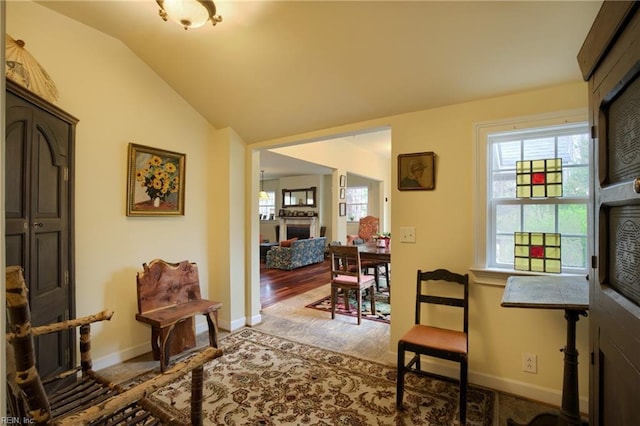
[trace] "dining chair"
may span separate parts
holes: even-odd
[[[372,313],[376,313],[375,306],[375,276],[363,274],[361,263],[359,250],[357,246],[337,246],[330,246],[331,268],[331,318],[335,320],[336,307],[339,290],[342,290],[344,299],[345,309],[350,311],[349,294],[350,291],[354,291],[356,296],[357,316],[357,324],[361,325],[363,290],[369,289],[371,308]]]
[[[415,313],[415,324],[398,340],[397,379],[397,409],[403,409],[404,378],[407,372],[423,375],[430,375],[421,368],[421,355],[454,361],[460,363],[459,396],[460,424],[464,425],[466,421],[466,409],[468,354],[468,274],[463,275],[451,272],[445,269],[439,269],[432,271],[425,272],[417,270],[417,283]],[[461,308],[462,327],[452,328],[444,328],[433,326],[439,313],[449,314],[450,308]],[[415,355],[405,364],[405,352],[411,352]],[[423,310],[430,312],[423,317]],[[445,306],[446,308],[438,307],[433,305]],[[428,315],[429,321],[424,320]],[[423,320],[429,324],[422,324]]]
[[[367,242],[372,240],[373,236],[379,232],[379,218],[371,216],[365,216],[359,220],[358,234],[347,235],[347,245],[352,245]]]

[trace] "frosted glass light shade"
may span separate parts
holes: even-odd
[[[181,25],[186,29],[191,28],[195,28],[203,26],[207,21],[211,21],[213,26],[222,21],[222,17],[216,14],[216,7],[212,0],[156,0],[160,8],[160,16],[166,21],[169,19]]]

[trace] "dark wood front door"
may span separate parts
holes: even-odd
[[[589,81],[590,97],[590,120],[593,126],[595,167],[594,180],[594,212],[593,227],[595,238],[593,270],[590,276],[590,332],[592,351],[590,382],[590,425],[636,425],[640,424],[640,350],[640,15],[637,2],[605,2],[578,57],[585,77]]]
[[[74,289],[72,279],[72,246],[70,165],[72,160],[75,119],[64,114],[9,82],[6,100],[5,210],[6,232],[5,236],[6,252],[6,265],[22,265],[29,292],[29,299],[33,326],[69,319],[74,315]],[[70,368],[75,356],[75,337],[68,333],[61,336],[52,335],[36,338],[36,347],[39,373],[45,376]]]

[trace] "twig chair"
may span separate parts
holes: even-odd
[[[203,364],[222,355],[222,350],[209,347],[164,373],[129,389],[125,389],[101,376],[92,369],[90,331],[91,324],[110,319],[114,312],[104,310],[98,314],[85,317],[37,327],[31,327],[31,315],[28,302],[27,289],[21,266],[8,266],[6,272],[7,318],[7,341],[10,347],[7,360],[9,399],[12,417],[32,419],[34,424],[53,425],[109,425],[202,424],[202,404]],[[63,332],[80,327],[81,365],[48,379],[41,378],[36,367],[34,336]],[[188,372],[192,372],[192,401],[190,422],[175,418],[152,403],[147,397],[156,390],[176,380]],[[72,382],[47,394],[44,383],[52,383],[59,380]]]

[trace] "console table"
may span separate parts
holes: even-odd
[[[502,300],[501,306],[506,307],[552,309],[564,309],[567,326],[567,342],[563,350],[564,354],[564,371],[562,397],[562,404],[559,416],[555,414],[540,414],[530,421],[528,425],[579,425],[583,424],[580,416],[578,386],[578,352],[576,348],[576,324],[580,316],[586,316],[589,304],[589,289],[588,282],[582,277],[552,276],[512,276],[507,281]],[[508,424],[513,425],[518,424],[509,419]]]

